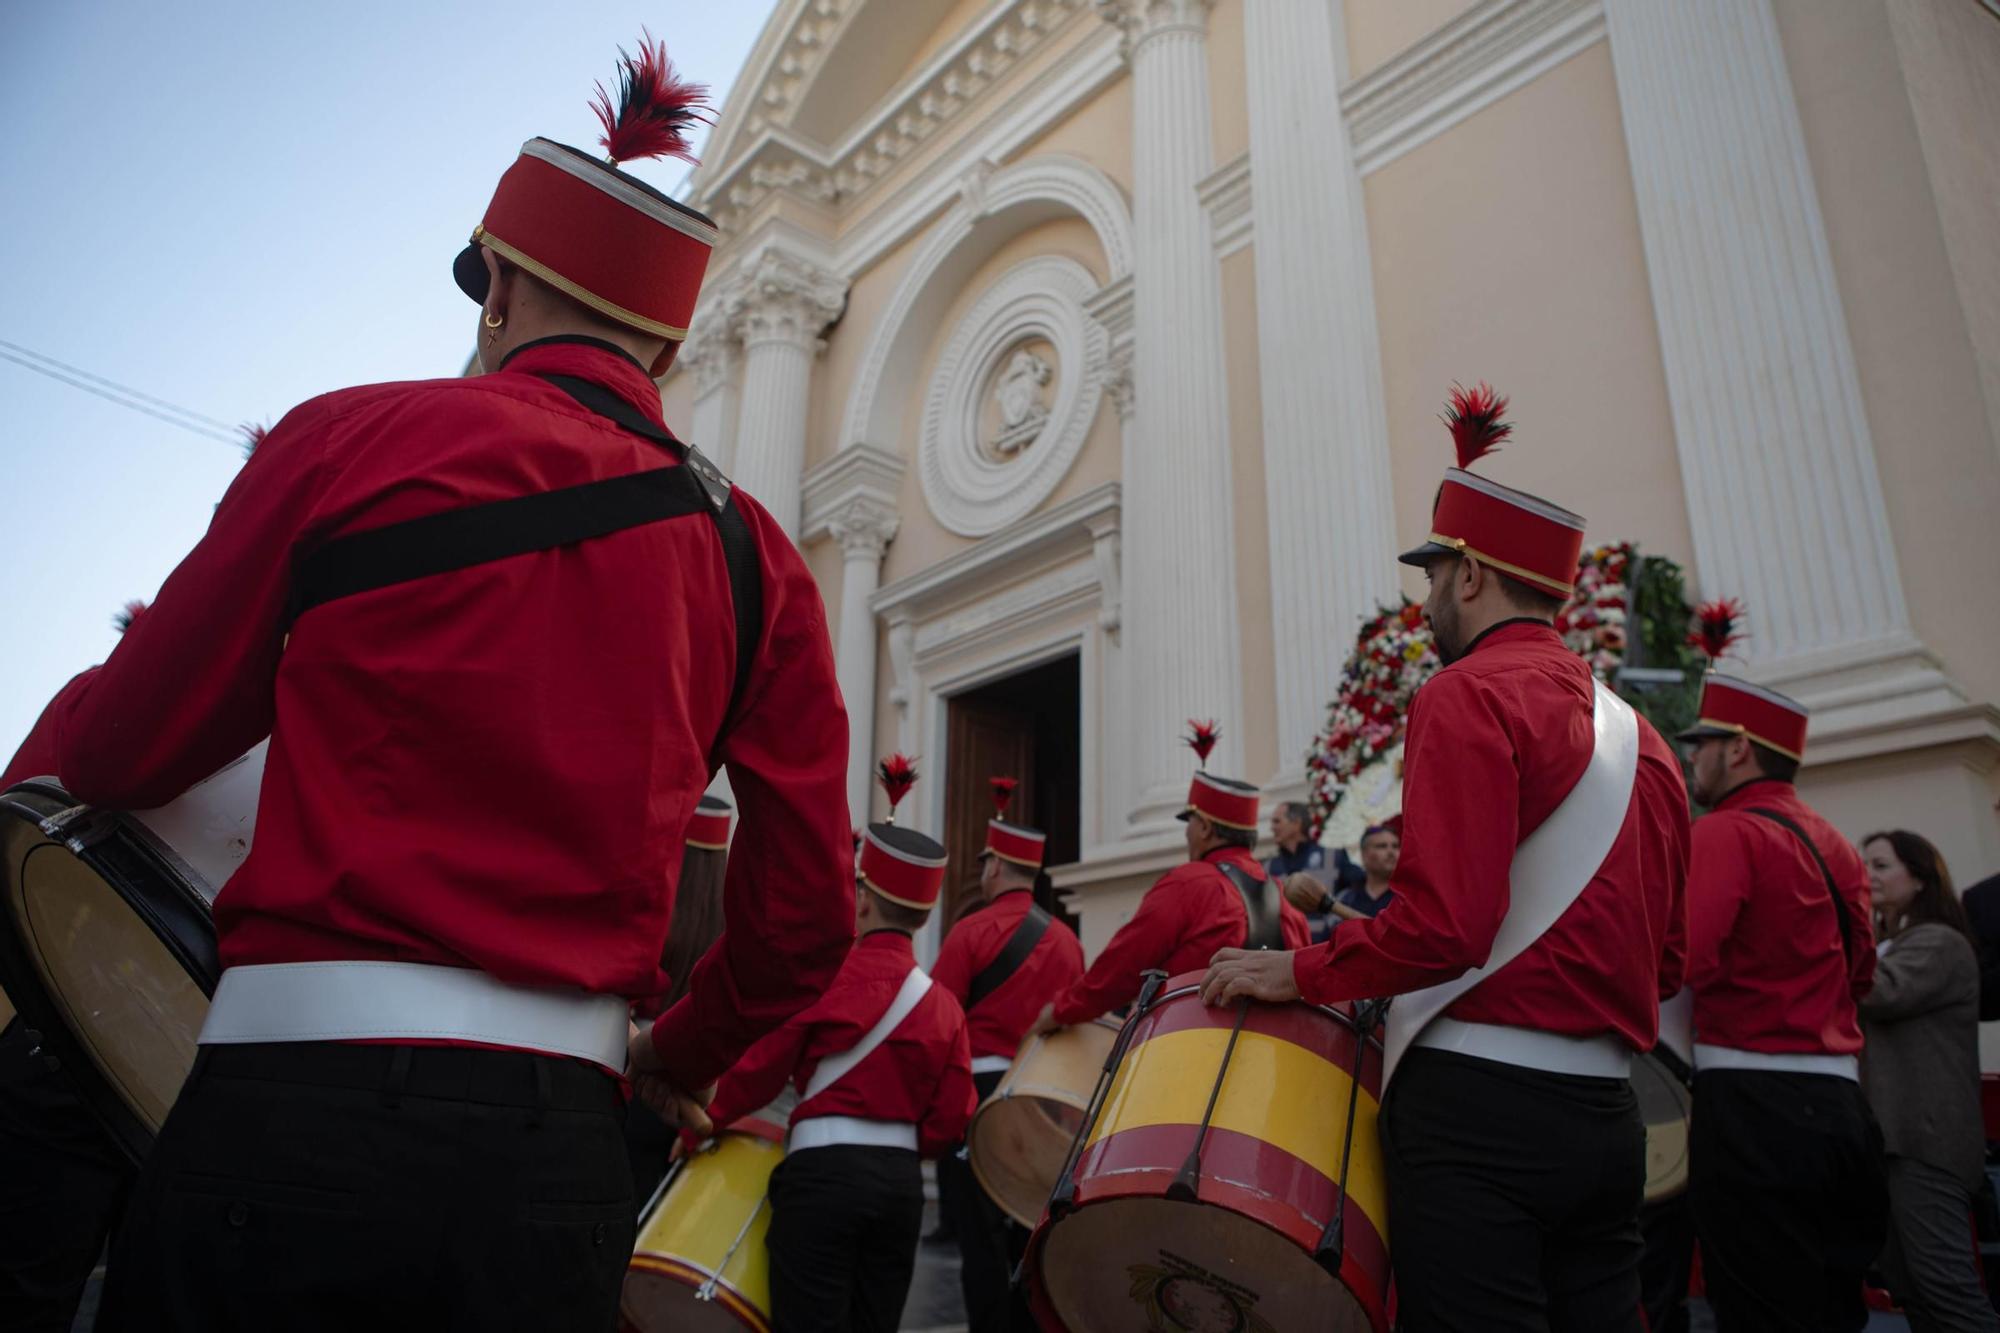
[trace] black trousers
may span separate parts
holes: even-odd
[[[112,1252],[99,1330],[235,1331],[530,1329],[609,1333],[634,1237],[636,1207],[622,1133],[623,1107],[615,1080],[579,1061],[459,1047],[316,1044],[206,1046],[143,1171]]]
[[[1695,1240],[1692,1210],[1685,1192],[1642,1208],[1639,1221],[1645,1245],[1641,1268],[1642,1299],[1646,1315],[1648,1333],[1689,1333],[1690,1321],[1687,1299],[1692,1273]]]
[[[895,1333],[911,1283],[922,1225],[923,1189],[918,1155],[905,1149],[838,1145],[808,1149],[788,1155],[773,1173],[768,1190],[773,1214],[767,1235],[774,1333]]]
[[[25,1025],[16,1019],[0,1036],[0,1328],[17,1333],[68,1333],[84,1289],[122,1209],[136,1170],[65,1082],[36,1055]]]
[[[1548,1074],[1450,1052],[1418,1048],[1405,1056],[1386,1099],[1382,1131],[1402,1333],[1543,1333],[1641,1333],[1639,1272],[1642,1244],[1637,1217],[1644,1185],[1644,1134],[1636,1100],[1626,1080]]]
[[[982,1189],[960,1147],[959,1151],[948,1154],[938,1162],[940,1204],[953,1210],[952,1224],[961,1255],[960,1284],[970,1333],[1031,1333],[1035,1326],[1023,1293],[1010,1290],[1010,1277],[1025,1248],[1028,1234]],[[1004,1071],[973,1075],[978,1097],[983,1101],[1005,1077]]]
[[[1716,1069],[1696,1074],[1690,1148],[1690,1193],[1701,1250],[1705,1288],[1720,1333],[1796,1330],[1814,1333],[1861,1329],[1868,1320],[1861,1293],[1863,1276],[1884,1244],[1888,1203],[1880,1132],[1857,1084],[1834,1076]]]

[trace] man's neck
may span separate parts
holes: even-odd
[[[1390,889],[1391,879],[1386,876],[1379,878],[1371,874],[1366,880],[1365,889],[1371,900],[1378,899]]]
[[[1303,835],[1291,841],[1280,840],[1280,848],[1287,856],[1294,855],[1305,843],[1305,839]]]

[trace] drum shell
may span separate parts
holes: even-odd
[[[756,1121],[745,1121],[718,1136],[713,1147],[687,1157],[652,1208],[643,1216],[620,1302],[621,1325],[638,1333],[683,1333],[690,1330],[740,1327],[768,1333],[770,1304],[766,1236],[771,1216],[767,1201],[768,1181],[785,1154],[779,1130]],[[712,1299],[704,1300],[697,1294],[712,1277],[716,1282]]]
[[[1679,1196],[1687,1189],[1690,1151],[1689,1133],[1692,1110],[1692,1091],[1668,1066],[1652,1054],[1634,1058],[1631,1080],[1645,1125],[1646,1177],[1643,1198],[1649,1205]]]
[[[1016,1221],[1030,1228],[1039,1220],[1116,1039],[1118,1023],[1100,1020],[1028,1038],[1003,1080],[977,1110],[966,1134],[970,1168],[989,1197]]]
[[[1360,1321],[1374,1330],[1388,1329],[1390,1308],[1385,1175],[1376,1125],[1381,1074],[1380,1042],[1358,1035],[1348,1014],[1311,1005],[1250,1005],[1202,1143],[1198,1203],[1228,1211],[1291,1243],[1281,1263],[1288,1275],[1319,1272],[1308,1264],[1339,1194],[1343,1143],[1349,1144],[1339,1275]],[[1198,998],[1199,973],[1175,978],[1155,1004],[1133,1020],[1133,1036],[1072,1173],[1074,1196],[1056,1216],[1043,1218],[1030,1241],[1026,1264],[1031,1300],[1047,1327],[1072,1328],[1049,1281],[1051,1259],[1066,1242],[1054,1234],[1105,1203],[1164,1200],[1189,1157],[1235,1021],[1237,1008],[1208,1008]],[[1135,1294],[1146,1279],[1133,1268],[1103,1273],[1095,1289],[1130,1281]],[[1353,1139],[1345,1137],[1350,1089],[1355,1093]],[[1169,1225],[1161,1237],[1166,1248],[1185,1227]],[[1350,1078],[1360,1041],[1360,1079]]]

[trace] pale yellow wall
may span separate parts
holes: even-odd
[[[960,0],[935,26],[891,85],[895,86],[905,78],[922,68],[939,52],[958,38],[965,29],[981,14],[992,6],[994,0]]]
[[[846,610],[841,604],[841,591],[843,554],[837,542],[823,539],[806,545],[801,549],[807,565],[819,589],[826,613],[829,642],[838,643],[840,619]],[[886,669],[887,659],[885,655],[880,660]]]
[[[2000,869],[2000,822],[1992,807],[1997,794],[1994,754],[1986,747],[1967,744],[1917,751],[1851,763],[1802,769],[1798,785],[1802,796],[1852,841],[1877,831],[1904,828],[1923,834],[1939,846],[1959,890]]]
[[[1230,454],[1241,681],[1243,693],[1235,720],[1241,727],[1246,779],[1258,783],[1278,770],[1281,760],[1276,733],[1275,673],[1266,486],[1263,452],[1254,250],[1247,246],[1222,260],[1223,344],[1228,391],[1229,438],[1226,444]],[[1227,623],[1195,619],[1193,625]]]
[[[825,348],[813,370],[809,410],[806,467],[811,468],[852,443],[869,443],[895,452],[898,441],[855,441],[841,438],[850,391],[886,308],[898,288],[924,237],[919,233],[898,247],[850,282],[847,307],[838,324],[824,338]]]
[[[1608,49],[1600,43],[1367,178],[1365,188],[1390,435],[1397,529],[1402,547],[1423,539],[1441,470],[1453,461],[1447,434],[1436,417],[1452,382],[1485,379],[1512,396],[1517,438],[1478,465],[1481,473],[1584,512],[1591,541],[1633,540],[1650,550],[1689,562],[1691,545],[1658,342]],[[1420,597],[1421,576],[1411,570],[1405,589]]]
[[[962,318],[1002,274],[1024,260],[1041,255],[1060,255],[1077,260],[1102,281],[1107,268],[1093,228],[1080,218],[1068,217],[1032,226],[1004,243],[970,276],[942,318],[923,355],[923,369],[903,410],[904,440],[870,442],[903,455],[907,466],[900,501],[901,527],[886,556],[882,576],[885,583],[900,579],[972,544],[970,540],[951,533],[934,520],[923,498],[916,457],[925,396],[941,350]],[[1094,429],[1077,466],[1099,476],[1116,476],[1117,431]],[[1107,401],[1099,407],[1099,423],[1116,413]],[[1065,373],[1081,373],[1081,367],[1065,367]],[[1102,455],[1112,454],[1109,472]]]
[[[1249,132],[1246,87],[1247,82],[1243,0],[1219,0],[1211,13],[1208,44],[1208,70],[1210,85],[1211,128],[1215,166],[1225,165],[1249,149]]]
[[[670,429],[681,432],[689,428],[694,395],[694,375],[681,373],[677,366],[670,369],[668,375],[661,383],[662,403],[664,420]],[[707,446],[707,442],[691,441],[698,446]]]
[[[1350,80],[1360,78],[1470,8],[1476,0],[1345,0],[1345,18]]]
[[[1975,700],[2000,701],[2000,546],[1984,539],[2000,510],[2000,465],[1955,277],[1887,10],[1880,0],[1777,0],[1777,13],[1847,320],[1908,604],[1916,633]],[[1990,272],[2000,269],[1990,233],[1983,253]],[[1986,126],[1989,149],[2000,128]]]
[[[1104,171],[1129,197],[1132,187],[1131,155],[1133,114],[1130,78],[1119,78],[1076,112],[1041,135],[1027,142],[1007,160],[1013,162],[1044,153],[1058,153],[1072,155]]]

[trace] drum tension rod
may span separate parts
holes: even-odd
[[[1356,1052],[1350,1075],[1350,1087],[1340,1169],[1332,1214],[1314,1250],[1314,1260],[1329,1274],[1338,1278],[1344,1255],[1344,1220],[1348,1191],[1348,1183],[1362,1067],[1370,1037],[1380,1023],[1389,1003],[1385,998],[1358,1003],[1354,1012]]]
[[[1051,1222],[1073,1209],[1075,1188],[1073,1174],[1084,1144],[1094,1129],[1115,1072],[1129,1046],[1136,1023],[1150,1008],[1167,979],[1167,972],[1151,968],[1143,973],[1144,981],[1130,1016],[1122,1025],[1103,1066],[1045,1210]],[[1010,1273],[1010,1289],[1018,1290],[1021,1284],[1026,1255]]]
[[[1237,1043],[1246,1020],[1251,1001],[1247,996],[1239,1002],[1237,1016],[1224,1052],[1190,1153],[1173,1182],[1167,1188],[1165,1196],[1168,1200],[1180,1202],[1197,1202],[1201,1170],[1201,1155],[1223,1084]]]

